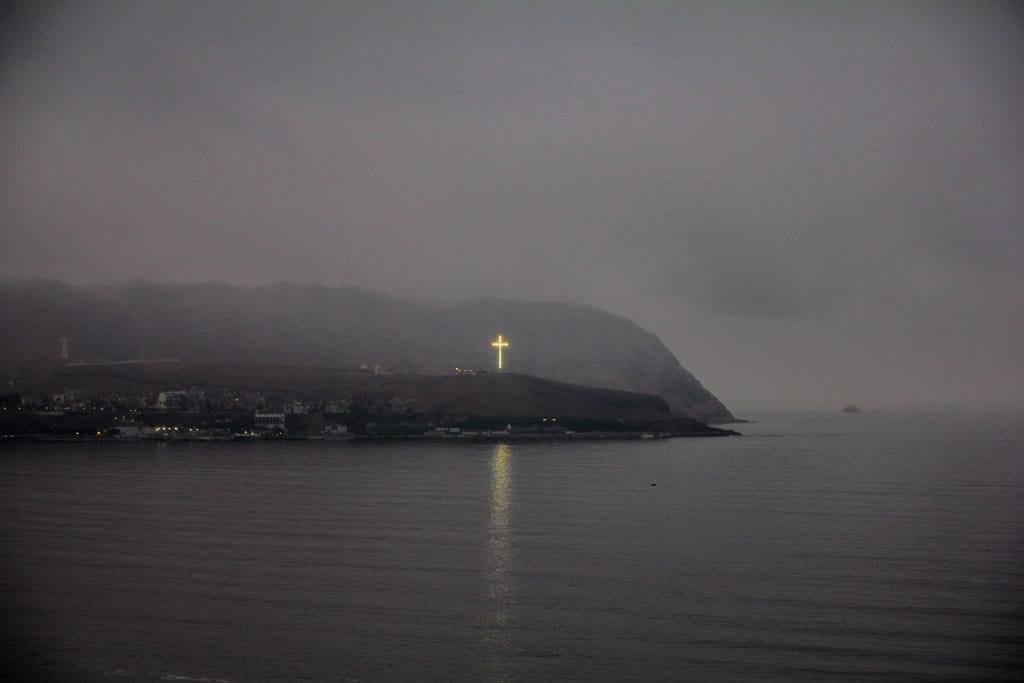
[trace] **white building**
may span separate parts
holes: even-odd
[[[282,413],[256,413],[254,419],[255,429],[263,431],[285,430],[285,415]]]
[[[156,408],[160,410],[173,411],[182,411],[187,409],[188,405],[188,391],[172,391],[160,392],[157,399]]]
[[[298,400],[292,400],[285,403],[284,410],[285,414],[299,415],[303,415],[307,413],[307,410],[304,404]]]

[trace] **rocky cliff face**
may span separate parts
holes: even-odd
[[[220,284],[160,285],[139,282],[109,287],[78,288],[56,282],[7,282],[0,285],[0,353],[9,367],[30,359],[58,357],[60,337],[69,337],[72,359],[120,359],[167,356],[190,360],[229,360],[351,367],[367,364],[404,372],[447,374],[456,366],[492,370],[496,361],[490,342],[499,333],[511,342],[504,356],[506,370],[572,383],[662,395],[674,412],[716,422],[733,419],[727,408],[687,371],[657,337],[624,318],[579,305],[503,300],[482,300],[445,306],[416,304],[360,289],[289,285],[246,288]]]

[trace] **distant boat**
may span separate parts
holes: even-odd
[[[856,405],[851,403],[845,406],[842,411],[845,414],[859,414],[861,411]]]

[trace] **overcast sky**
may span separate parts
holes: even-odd
[[[139,277],[161,281],[300,282],[355,285],[405,296],[494,296],[583,302],[633,319],[660,335],[685,365],[729,405],[772,398],[856,401],[1024,400],[1024,13],[1011,3],[723,2],[417,2],[101,2],[58,4],[46,10],[7,12],[0,73],[0,275],[99,283]]]

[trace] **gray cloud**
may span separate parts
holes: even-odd
[[[29,15],[0,72],[0,222],[0,273],[93,282],[139,277],[255,283],[289,280],[357,285],[417,296],[499,295],[581,301],[633,317],[662,335],[686,364],[723,397],[766,396],[935,398],[954,388],[970,398],[1020,399],[1024,359],[1010,339],[1024,331],[1013,313],[1024,288],[1024,129],[1022,22],[1013,5],[982,3],[779,3],[765,6],[713,3],[580,4],[576,3],[144,3],[61,4]]]

